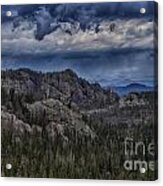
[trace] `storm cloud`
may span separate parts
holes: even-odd
[[[154,56],[152,51],[156,46],[156,40],[153,35],[157,30],[157,20],[154,16],[155,10],[154,2],[136,2],[134,3],[102,3],[94,4],[90,3],[86,4],[65,4],[43,5],[12,5],[2,6],[2,68],[19,68],[24,67],[31,68],[35,70],[46,71],[59,71],[67,68],[71,68],[80,76],[92,82],[99,82],[102,86],[115,85],[125,85],[134,82],[138,82],[152,85],[154,77],[153,67],[154,69]],[[10,18],[5,15],[7,10],[11,10],[13,14]],[[143,7],[146,8],[146,14],[141,14],[139,10]]]

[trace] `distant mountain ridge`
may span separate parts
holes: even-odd
[[[143,84],[136,83],[132,83],[126,86],[122,86],[112,87],[113,91],[117,93],[119,96],[123,96],[129,94],[127,93],[136,92],[142,92],[153,91],[154,89],[154,87],[145,85]]]

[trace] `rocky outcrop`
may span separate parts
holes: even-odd
[[[1,113],[1,127],[2,131],[7,131],[16,136],[19,136],[20,137],[26,134],[32,134],[32,130],[30,125],[27,123],[26,123],[19,119],[13,114],[11,114],[2,110]]]
[[[53,142],[57,142],[59,139],[63,144],[79,141],[86,141],[89,139],[90,141],[101,138],[101,131],[106,130],[108,126],[121,125],[119,126],[125,125],[129,126],[132,124],[140,125],[142,121],[139,115],[142,115],[142,110],[144,115],[143,120],[147,123],[153,118],[149,117],[145,115],[153,115],[148,113],[152,110],[153,94],[147,93],[131,93],[126,96],[119,98],[113,91],[105,90],[98,84],[91,84],[85,80],[78,77],[73,71],[68,69],[62,72],[46,73],[40,73],[25,69],[20,69],[14,71],[10,70],[6,71],[2,71],[2,130],[11,134],[20,138],[25,135],[39,136],[40,138],[44,138]],[[138,107],[142,109],[139,112]]]
[[[43,73],[34,72],[28,69],[20,69],[13,71],[12,70],[6,71],[2,71],[2,89],[8,94],[22,94],[27,96],[36,101],[44,99],[52,98],[60,100],[65,103],[70,104],[70,105],[74,103],[81,109],[85,109],[86,110],[98,108],[103,108],[109,105],[113,104],[118,101],[119,97],[115,93],[108,91],[104,90],[100,85],[96,84],[91,84],[85,80],[77,76],[72,70],[68,69],[62,72],[47,73],[43,74]]]
[[[130,107],[134,107],[139,106],[137,107],[145,106],[150,104],[148,100],[149,99],[146,99],[145,95],[149,93],[139,94],[141,93],[129,93],[128,95],[121,98],[120,97],[119,103],[119,107],[121,108]]]
[[[24,121],[18,119],[15,114],[11,114],[6,111],[4,106],[3,108],[1,117],[2,123],[2,131],[10,133],[14,137],[19,137],[19,141],[25,134],[29,135],[38,136],[42,137],[54,142],[59,140],[65,143],[70,142],[75,140],[76,134],[78,138],[88,138],[92,140],[96,139],[96,134],[83,120],[83,115],[79,112],[74,111],[68,107],[58,100],[55,100],[51,98],[46,100],[41,101],[37,101],[32,104],[26,104],[26,116],[24,116]],[[24,122],[28,120],[28,123]]]

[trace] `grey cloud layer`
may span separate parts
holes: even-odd
[[[133,7],[133,3],[85,4],[48,5],[6,6],[2,6],[2,68],[16,68],[27,67],[35,70],[48,71],[59,71],[67,68],[71,68],[80,76],[90,81],[98,81],[102,86],[113,85],[125,85],[134,82],[138,82],[150,85],[153,85],[154,77],[154,60],[153,51],[155,43],[154,32],[157,28],[156,24],[157,20],[154,19],[154,2],[137,2]],[[14,16],[7,19],[4,12],[11,9],[14,13]],[[146,15],[141,15],[139,11],[141,7],[145,7],[147,11]]]
[[[154,29],[154,22],[148,22],[145,20],[139,19],[123,20],[117,19],[119,20],[114,21],[115,27],[115,31],[113,32],[110,31],[110,25],[113,24],[113,21],[105,20],[100,22],[99,28],[99,32],[97,34],[93,28],[83,31],[77,26],[79,26],[76,22],[76,28],[67,22],[61,23],[59,27],[56,25],[51,25],[51,29],[55,29],[57,26],[57,29],[45,36],[43,40],[39,41],[35,39],[35,36],[38,25],[36,24],[32,24],[32,22],[27,20],[22,20],[19,25],[13,31],[13,24],[10,22],[3,24],[2,31],[2,55],[11,55],[16,56],[20,54],[23,55],[51,55],[56,52],[69,51],[82,51],[93,50],[110,49],[137,48],[153,48],[154,42],[154,35],[153,37]],[[71,30],[72,35],[66,33],[62,30]],[[36,37],[41,37],[40,35]]]

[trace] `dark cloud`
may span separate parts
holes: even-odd
[[[43,40],[44,36],[54,31],[60,27],[59,22],[68,22],[74,25],[76,21],[80,23],[80,29],[84,30],[92,28],[93,26],[96,32],[100,31],[99,30],[99,24],[101,20],[108,19],[112,20],[119,19],[143,18],[153,19],[154,8],[154,2],[131,2],[133,3],[128,2],[124,3],[122,2],[118,3],[116,2],[114,3],[101,3],[95,4],[91,3],[83,4],[61,4],[43,5],[45,4],[39,5],[12,5],[2,6],[2,23],[8,21],[14,21],[15,16],[8,18],[6,17],[5,12],[9,10],[18,12],[18,16],[24,17],[27,19],[32,19],[37,22],[37,30],[35,35],[37,40]],[[146,8],[146,14],[144,15],[140,14],[140,8]],[[66,29],[64,33],[72,34],[71,31]],[[49,26],[53,23],[57,24],[54,26]]]
[[[151,16],[152,18],[154,11],[154,6],[155,2],[151,1],[141,2],[122,2],[102,3],[82,3],[70,4],[72,3],[66,4],[42,4],[22,5],[3,5],[2,8],[2,12],[4,12],[8,10],[14,10],[18,11],[20,16],[30,15],[35,11],[36,11],[41,7],[45,7],[50,13],[53,17],[55,17],[59,15],[62,20],[71,18],[72,19],[78,19],[82,16],[84,16],[84,18],[93,17],[97,17],[101,18],[105,17],[109,18],[114,17],[121,18],[119,17],[128,18],[139,17],[143,15],[139,14],[140,8],[144,7],[147,11],[145,15],[142,16]]]

